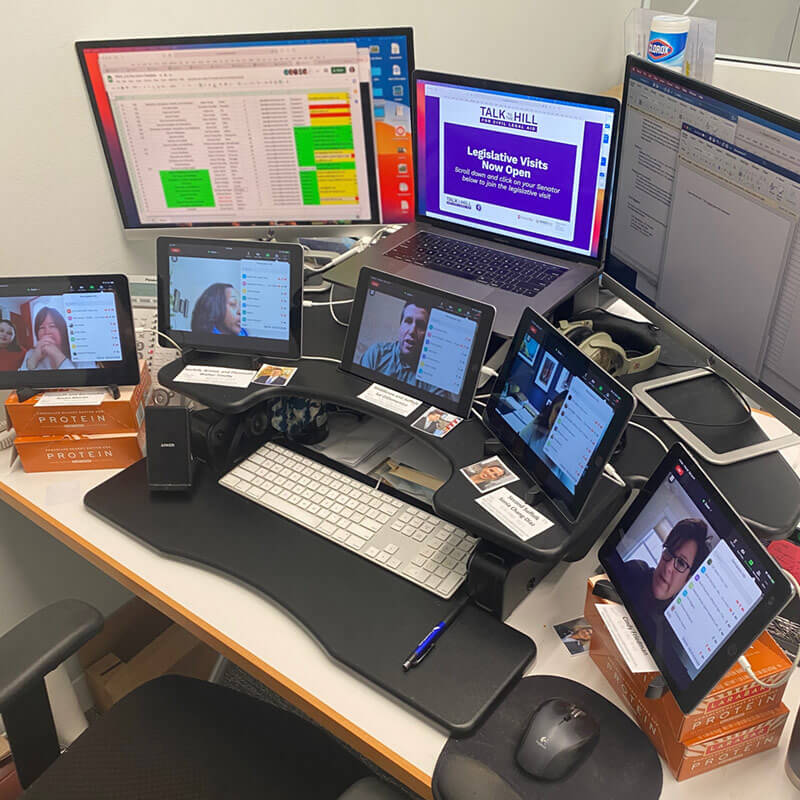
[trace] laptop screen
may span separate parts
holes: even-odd
[[[615,118],[614,109],[563,100],[490,90],[417,78],[416,85],[417,182],[419,215],[441,220],[597,259],[599,253],[607,173],[610,166]]]

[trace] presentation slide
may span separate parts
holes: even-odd
[[[532,242],[551,243],[560,248],[595,256],[595,221],[603,200],[613,118],[610,110],[536,98],[425,82],[419,90],[422,113],[418,130],[420,207],[430,216],[455,220],[480,229],[505,233]]]

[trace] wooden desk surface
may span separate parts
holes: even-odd
[[[422,796],[431,799],[431,775],[446,738],[446,733],[329,658],[312,636],[269,599],[227,577],[179,560],[167,558],[90,513],[82,504],[84,493],[112,475],[110,471],[25,474],[18,465],[0,476],[0,498],[50,534],[200,638]],[[623,707],[588,655],[569,656],[551,626],[582,614],[586,580],[597,564],[595,549],[582,562],[558,566],[517,609],[507,622],[533,637],[540,651],[528,674],[563,674],[592,688]],[[783,766],[793,713],[778,748],[678,784],[665,767],[663,797],[752,798],[769,786],[770,799],[795,797],[795,791],[784,775]],[[794,711],[800,698],[800,683],[795,676],[786,690],[785,703]]]

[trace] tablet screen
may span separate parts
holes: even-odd
[[[343,367],[366,378],[430,402],[446,411],[466,417],[473,398],[477,377],[485,354],[494,314],[491,306],[373,270],[362,270],[359,281],[343,359]]]
[[[550,496],[564,501],[564,507],[576,516],[618,439],[633,408],[633,400],[629,392],[583,354],[542,318],[529,310],[524,314],[486,410],[487,425]]]
[[[724,662],[717,661],[718,680],[779,610],[775,596],[789,591],[788,583],[772,559],[682,447],[675,446],[601,551],[601,561],[665,676],[678,693],[685,690],[721,656]],[[762,604],[769,599],[774,610],[753,628],[748,621]]]
[[[302,296],[302,264],[298,265],[298,245],[229,242],[216,240],[167,239],[162,236],[159,240],[159,281],[163,284],[164,314],[159,316],[160,326],[181,344],[209,349],[299,358],[300,331],[299,325]]]
[[[0,283],[0,387],[7,388],[26,386],[38,388],[112,384],[134,384],[139,380],[127,279],[122,276],[96,275],[86,276],[15,278]]]

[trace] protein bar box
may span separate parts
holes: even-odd
[[[25,472],[42,472],[72,470],[103,469],[117,469],[129,466],[142,458],[145,452],[144,426],[138,431],[119,433],[89,434],[70,434],[59,436],[18,436],[14,443]]]
[[[151,385],[150,374],[145,361],[140,360],[140,380],[138,386],[120,387],[120,397],[114,400],[108,391],[100,403],[82,405],[78,400],[66,405],[51,404],[55,392],[49,392],[45,395],[39,394],[23,402],[19,401],[15,391],[7,398],[5,408],[11,425],[19,436],[46,436],[72,434],[137,433],[144,418],[144,409],[149,396]],[[65,397],[75,397],[74,390],[64,390]],[[47,405],[41,404],[43,397],[47,397]]]
[[[589,579],[584,615],[593,628],[590,650],[591,657],[663,757],[679,781],[776,746],[789,711],[781,701],[785,686],[770,689],[758,685],[736,664],[690,714],[682,713],[670,691],[657,698],[649,698],[644,694],[657,672],[633,673],[628,667],[596,608],[598,604],[611,602],[593,594],[594,582],[607,577],[600,575]],[[782,676],[792,664],[766,631],[747,651],[747,657],[757,677]]]

